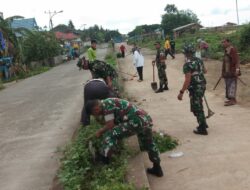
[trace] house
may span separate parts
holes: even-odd
[[[181,26],[177,28],[173,29],[173,31],[175,38],[181,36],[181,34],[186,32],[191,33],[193,33],[203,27],[203,26],[197,23],[191,23],[183,26]]]
[[[35,19],[36,18],[26,18],[28,19],[23,18],[21,19],[14,19],[10,22],[12,23],[10,24],[12,29],[19,29],[24,28],[30,30],[38,30],[38,28],[39,28]],[[15,33],[17,37],[21,37],[22,35],[21,33],[17,32]]]
[[[29,18],[27,19],[13,19],[11,23],[11,28],[16,29],[21,28],[25,28],[29,30],[37,30],[38,28],[38,26],[36,22],[35,18]]]
[[[67,33],[65,33],[57,31],[56,33],[55,31],[55,35],[57,39],[64,41],[71,41],[79,38],[79,36],[71,32]]]

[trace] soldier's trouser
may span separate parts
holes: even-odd
[[[236,99],[237,82],[237,78],[225,78],[226,94],[226,98],[231,99]]]
[[[166,64],[164,64],[158,63],[157,66],[158,71],[158,75],[160,83],[160,85],[168,85],[168,81],[166,71]]]
[[[205,116],[203,108],[203,101],[202,97],[203,99],[204,93],[206,91],[200,92],[193,91],[195,92],[189,92],[190,99],[191,113],[192,111],[195,116],[196,116],[197,120],[198,123],[200,127],[204,127],[205,128],[206,124],[207,125]]]
[[[152,126],[149,125],[141,127],[142,126],[135,126],[133,122],[128,121],[128,122],[121,123],[117,126],[116,126],[111,130],[106,132],[105,134],[104,141],[101,148],[101,154],[105,156],[106,157],[110,156],[111,153],[117,144],[118,140],[137,134],[138,137],[143,146],[148,153],[149,159],[154,163],[160,163],[159,152],[153,141],[152,134]]]

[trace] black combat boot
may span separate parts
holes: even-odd
[[[158,90],[154,92],[157,93],[163,92],[163,85],[161,83],[160,86]]]
[[[148,168],[147,171],[147,173],[154,175],[158,177],[162,177],[163,176],[163,172],[161,167],[159,163],[153,163],[153,167],[152,168]]]
[[[165,83],[163,90],[169,90],[167,83],[166,85]]]
[[[106,165],[108,165],[110,161],[108,157],[102,156],[101,159],[102,163]]]
[[[192,131],[196,134],[203,135],[208,135],[208,133],[206,129],[207,128],[208,128],[207,124],[203,124],[199,125],[195,130]]]

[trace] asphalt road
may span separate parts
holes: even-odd
[[[58,148],[62,147],[66,144],[70,142],[72,135],[77,127],[79,127],[80,115],[83,103],[83,83],[91,77],[89,71],[79,71],[76,65],[76,60],[65,63],[54,68],[47,72],[18,82],[8,87],[0,92],[0,186],[0,190],[49,190],[53,179],[59,166]],[[97,51],[97,57],[101,60],[108,50],[104,48]]]

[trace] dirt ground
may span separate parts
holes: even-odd
[[[151,51],[146,49],[141,49],[145,59],[144,74],[144,82],[137,82],[138,77],[131,81],[131,76],[123,74],[125,82],[124,86],[131,100],[143,108],[152,116],[154,123],[154,129],[157,131],[162,131],[179,140],[179,145],[175,150],[161,154],[162,166],[165,174],[163,178],[157,178],[149,175],[148,178],[152,190],[164,190],[168,189],[177,190],[209,190],[207,189],[230,190],[249,189],[250,181],[250,167],[249,163],[250,153],[249,148],[250,139],[248,134],[250,134],[250,124],[249,120],[250,110],[250,88],[238,83],[238,104],[230,107],[224,107],[224,82],[222,79],[215,91],[213,88],[220,76],[221,68],[221,62],[213,60],[206,60],[205,64],[208,70],[206,77],[208,82],[207,86],[206,97],[210,107],[216,114],[207,120],[209,136],[201,136],[193,134],[192,131],[197,125],[196,119],[190,111],[189,98],[186,92],[182,101],[178,101],[177,98],[178,93],[182,86],[184,80],[184,76],[182,72],[182,67],[184,60],[184,56],[178,53],[173,61],[170,57],[167,60],[167,72],[170,90],[162,93],[155,94],[151,88],[152,76],[152,67],[151,62],[154,58],[155,51]],[[131,74],[135,74],[135,69],[132,64],[132,56],[130,55],[123,59],[119,59],[119,65],[121,70]],[[242,70],[241,79],[249,85],[250,83],[250,69],[249,65],[241,66]],[[170,153],[179,151],[184,152],[183,156],[176,158],[171,158]],[[150,161],[145,156],[145,167],[151,167]],[[207,115],[207,110],[205,107],[205,112]],[[128,51],[131,48],[127,47]],[[156,74],[157,83],[158,78]]]

